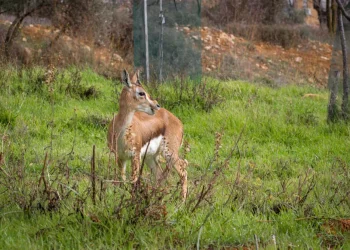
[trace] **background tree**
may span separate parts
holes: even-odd
[[[7,59],[10,57],[10,50],[14,39],[17,35],[21,25],[25,18],[33,14],[43,8],[55,3],[55,1],[43,0],[14,0],[10,1],[6,0],[0,0],[0,13],[7,13],[15,16],[15,19],[9,27],[7,31],[4,43],[4,47],[5,55]]]
[[[346,9],[348,9],[349,1],[345,0],[346,1],[336,0],[337,6],[337,10],[338,28],[339,32],[343,63],[343,89],[342,87],[343,92],[341,108],[341,115],[337,116],[337,111],[336,113],[337,108],[335,104],[336,102],[336,98],[335,93],[336,95],[337,88],[331,85],[331,91],[330,102],[328,110],[328,119],[331,121],[337,121],[339,118],[344,120],[348,120],[350,116],[349,111],[349,98],[348,67],[347,46],[347,42],[343,19],[343,15],[350,22],[350,15]],[[334,84],[337,84],[336,78]],[[347,7],[343,7],[346,3]]]
[[[328,29],[331,34],[333,34],[336,32],[337,26],[337,4],[335,0],[327,0],[326,3],[326,7],[327,25]]]

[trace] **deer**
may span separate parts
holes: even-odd
[[[109,125],[107,138],[110,151],[115,154],[115,158],[120,171],[122,180],[126,181],[126,164],[130,159],[132,172],[131,177],[131,181],[135,186],[139,178],[140,166],[144,158],[145,163],[151,170],[152,174],[156,176],[157,181],[165,176],[158,175],[159,164],[158,157],[161,156],[166,160],[166,169],[174,168],[180,177],[182,201],[185,201],[187,194],[187,169],[188,162],[179,156],[179,151],[182,144],[184,134],[182,122],[178,118],[165,108],[161,108],[157,101],[153,100],[143,87],[139,78],[138,72],[130,79],[128,72],[125,69],[122,73],[122,82],[124,86],[121,92],[119,100],[119,111],[113,118]]]

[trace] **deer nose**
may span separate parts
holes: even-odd
[[[156,104],[156,108],[157,106],[158,110],[161,106],[158,104]]]

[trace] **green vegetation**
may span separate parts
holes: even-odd
[[[0,71],[0,153],[0,246],[5,249],[69,249],[166,248],[187,249],[191,248],[254,247],[257,241],[260,247],[268,249],[350,248],[350,232],[345,220],[350,214],[350,139],[350,128],[348,124],[326,124],[328,95],[326,90],[305,86],[286,86],[277,88],[237,81],[221,82],[206,78],[200,87],[190,82],[165,84],[156,89],[148,88],[161,105],[167,107],[183,121],[185,128],[184,154],[189,162],[189,196],[186,204],[182,204],[177,186],[178,177],[172,172],[165,185],[154,192],[149,182],[149,169],[145,168],[139,193],[135,200],[130,197],[130,184],[113,185],[113,157],[109,156],[106,139],[108,121],[118,109],[118,95],[122,86],[117,82],[105,79],[89,70],[69,69],[65,70],[36,68],[24,69],[7,68]],[[96,173],[97,177],[96,200],[94,206],[90,169],[93,145],[96,145]],[[317,94],[315,99],[302,97],[308,93]]]

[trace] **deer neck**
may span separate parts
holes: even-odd
[[[117,116],[117,124],[115,124],[119,131],[114,131],[118,134],[124,134],[125,130],[132,124],[132,120],[134,116],[135,110],[123,109],[122,106]]]
[[[122,91],[119,102],[119,111],[117,115],[117,118],[114,125],[115,131],[114,131],[117,136],[118,137],[123,134],[124,134],[125,130],[132,124],[132,121],[135,111],[134,109],[130,108],[129,101],[132,97],[131,97],[129,92],[125,87]]]

